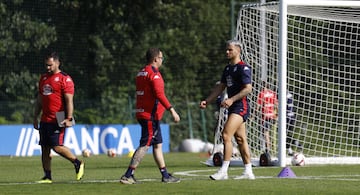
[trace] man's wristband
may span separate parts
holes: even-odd
[[[67,120],[72,121],[74,119],[71,117],[67,117]]]

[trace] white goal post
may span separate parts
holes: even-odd
[[[306,158],[306,164],[360,164],[360,1],[320,0],[285,0],[278,2],[243,5],[239,11],[235,38],[242,42],[242,59],[253,67],[253,92],[250,97],[252,112],[247,125],[249,147],[251,151],[253,164],[265,150],[264,143],[264,122],[261,114],[255,110],[258,104],[257,100],[264,83],[268,84],[270,89],[276,92],[278,99],[278,115],[270,131],[270,152],[274,165],[283,167],[291,163],[291,156],[287,155],[289,147],[295,152],[303,152]],[[295,123],[287,126],[287,109],[288,91],[292,94],[295,117]],[[241,164],[232,160],[231,165]],[[288,126],[294,127],[291,131],[287,131]]]

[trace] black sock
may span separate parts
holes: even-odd
[[[51,171],[47,170],[44,170],[45,178],[47,178],[51,180],[52,179],[51,175]]]
[[[126,177],[129,177],[133,175],[135,170],[135,168],[129,166],[125,174]]]
[[[80,166],[81,162],[80,160],[76,159],[75,158],[74,162],[73,162],[76,167]]]
[[[161,173],[164,178],[169,178],[169,173],[167,171],[166,167],[162,167],[164,168],[159,168],[159,169]]]

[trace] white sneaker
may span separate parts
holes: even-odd
[[[210,176],[211,179],[214,180],[226,180],[228,179],[228,175],[227,172],[219,171],[218,172]]]
[[[244,172],[243,174],[234,178],[235,179],[245,179],[254,180],[255,179],[255,175],[252,173],[248,173]]]

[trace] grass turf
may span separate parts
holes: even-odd
[[[334,165],[291,167],[297,178],[278,178],[277,176],[281,171],[282,167],[254,167],[253,170],[257,180],[233,180],[232,178],[242,173],[243,167],[230,167],[229,172],[229,180],[223,181],[211,181],[208,176],[217,171],[217,167],[208,167],[199,162],[208,160],[206,154],[190,153],[169,153],[165,155],[168,171],[181,178],[181,183],[171,184],[167,184],[161,183],[161,176],[154,162],[151,154],[147,154],[137,169],[135,173],[136,178],[141,181],[141,184],[131,185],[124,185],[119,183],[119,178],[125,171],[130,160],[126,155],[114,158],[110,158],[105,155],[92,156],[88,158],[79,157],[85,160],[85,174],[83,179],[79,182],[75,181],[75,176],[73,165],[63,158],[58,156],[54,156],[52,162],[52,168],[53,184],[37,184],[33,181],[39,180],[43,176],[40,159],[40,156],[30,157],[10,157],[6,156],[0,157],[0,194],[101,194],[168,194],[220,194],[224,193],[229,194],[347,194],[359,194],[360,190],[360,165]]]

